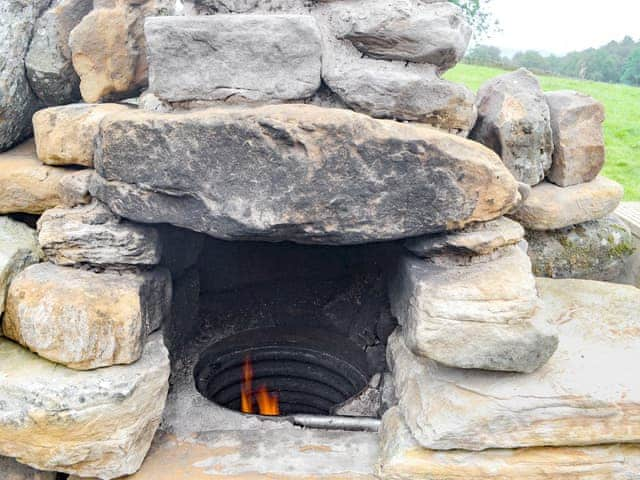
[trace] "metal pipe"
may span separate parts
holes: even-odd
[[[301,414],[297,414],[284,417],[295,425],[308,428],[335,430],[358,431],[378,432],[381,424],[381,420],[373,417],[332,416]]]

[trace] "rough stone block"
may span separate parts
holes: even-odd
[[[590,480],[635,479],[640,471],[640,445],[612,445],[577,447],[546,447],[515,449],[493,449],[480,452],[472,452],[459,450],[446,452],[422,448],[414,439],[397,409],[392,409],[384,416],[381,432],[381,456],[378,466],[378,477],[383,480],[447,479],[464,480]]]
[[[118,364],[128,364],[137,361],[142,354],[148,334],[159,328],[170,311],[171,293],[171,280],[168,270],[158,270],[140,273],[122,272],[110,272],[98,273],[43,263],[25,269],[15,277],[9,288],[3,325],[3,334],[45,358],[78,370],[86,370]]]
[[[141,111],[107,118],[102,123],[95,168],[104,181],[96,180],[91,192],[119,215],[133,220],[152,223],[168,223],[206,233],[221,239],[289,240],[304,243],[333,244],[352,244],[402,238],[464,226],[468,223],[493,219],[511,210],[520,200],[517,184],[494,153],[473,142],[426,127],[373,119],[350,111],[303,105],[279,105],[246,109],[223,108],[177,114],[160,114]]]
[[[612,213],[620,203],[624,194],[623,187],[616,182],[600,176],[593,181],[564,188],[545,182],[533,188],[529,196],[518,209],[510,215],[528,230],[555,230],[582,223],[603,218]]]
[[[150,226],[138,225],[121,219],[99,202],[95,201],[92,204],[73,208],[55,208],[46,211],[38,221],[38,239],[40,246],[48,260],[58,265],[66,266],[84,264],[106,267],[136,265],[155,265],[160,262],[162,246],[157,230]]]
[[[616,281],[623,277],[626,262],[635,251],[632,234],[623,222],[614,217],[608,217],[601,220],[584,223],[563,229],[550,231],[531,231],[527,232],[528,253],[532,261],[534,274],[539,277],[562,278],[572,278],[605,281]]]
[[[40,214],[46,210],[64,204],[61,182],[67,177],[74,175],[75,171],[44,165],[36,158],[36,153],[33,141],[28,141],[9,151],[0,154],[0,214],[19,213]]]
[[[18,458],[21,462],[43,470],[57,471],[108,480],[133,473],[138,470],[149,448],[155,432],[160,422],[168,390],[169,360],[159,332],[150,338],[139,361],[131,365],[99,369],[91,372],[79,372],[56,365],[29,352],[11,341],[0,339],[0,402],[3,406],[0,418],[0,455]]]
[[[320,33],[314,19],[307,15],[215,15],[196,17],[150,17],[145,24],[149,53],[149,90],[163,100],[173,102],[198,100],[241,101],[284,101],[311,97],[320,86],[321,60],[321,44]]]
[[[439,264],[407,256],[402,259],[397,273],[390,286],[390,296],[392,312],[402,327],[402,335],[408,347],[417,355],[430,358],[449,366],[505,371],[532,372],[545,363],[557,348],[557,336],[542,318],[534,318],[538,304],[537,292],[529,258],[518,246],[507,247],[496,257],[489,257],[481,262],[475,261],[467,265]]]
[[[2,480],[56,480],[57,476],[56,472],[44,472],[35,470],[25,465],[18,463],[14,459],[6,457],[0,457],[0,472],[2,475]]]
[[[539,83],[535,76],[525,69],[521,69],[516,72],[505,74],[489,81],[480,88],[477,99],[478,111],[478,122],[471,133],[471,137],[492,149],[500,155],[503,161],[517,180],[532,185],[540,183],[551,166],[554,146],[551,127],[549,107]]]
[[[115,104],[73,104],[41,110],[34,115],[33,124],[37,155],[41,162],[50,165],[79,165],[93,167],[94,144],[99,130],[100,121],[110,114],[127,111],[128,106]]]
[[[605,113],[603,104],[584,94],[571,91],[559,91],[546,93],[547,102],[550,108],[551,122],[555,146],[552,165],[547,177],[549,181],[563,187],[569,186],[591,181],[596,178],[604,165],[605,159],[605,151],[604,134],[602,125],[605,119]]]
[[[559,331],[559,347],[548,363],[532,374],[520,374],[451,368],[413,355],[396,334],[389,340],[388,359],[395,378],[396,392],[401,413],[414,437],[421,446],[437,450],[462,449],[476,451],[494,448],[511,448],[545,446],[580,446],[622,443],[640,443],[640,379],[633,365],[637,365],[640,348],[640,290],[634,287],[582,280],[559,280],[539,279],[538,284],[542,300],[541,314],[552,321]]]

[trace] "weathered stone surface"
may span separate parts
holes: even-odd
[[[36,468],[77,474],[86,477],[96,476],[102,479],[110,479],[133,473],[139,468],[147,452],[160,421],[168,389],[169,359],[160,334],[154,334],[149,340],[139,361],[131,365],[100,369],[90,372],[79,372],[56,365],[33,354],[18,345],[5,339],[0,339],[0,402],[3,406],[0,422],[0,454],[15,458]]]
[[[71,32],[69,38],[73,65],[80,78],[80,88],[83,99],[88,103],[134,96],[147,85],[147,68],[146,43],[143,29],[144,19],[149,16],[172,12],[173,8],[169,0],[158,0],[134,1],[121,0],[100,3]]]
[[[68,265],[86,264],[98,266],[157,265],[160,261],[162,247],[158,231],[153,227],[139,225],[122,220],[99,202],[95,201],[92,204],[73,208],[55,208],[46,211],[38,221],[38,239],[40,246],[48,260],[58,265]]]
[[[194,0],[197,12],[206,14],[249,13],[285,13],[307,11],[308,9],[306,0]]]
[[[529,247],[529,255],[532,261],[535,276],[555,278],[573,278],[604,281],[615,281],[624,274],[626,260],[634,253],[633,238],[625,224],[616,218],[611,216],[604,219],[585,223],[563,229],[551,231],[529,231],[526,236]]]
[[[9,285],[14,277],[22,270],[31,264],[36,263],[40,260],[40,255],[37,242],[36,232],[25,224],[15,221],[8,217],[0,216],[0,318],[4,310],[6,296]]]
[[[92,178],[95,174],[94,170],[90,169],[76,171],[63,177],[60,181],[60,194],[62,201],[62,205],[69,208],[81,205],[85,205],[90,203],[92,199],[89,190]]]
[[[549,108],[539,83],[535,76],[525,69],[499,76],[485,83],[478,92],[478,121],[471,134],[472,138],[484,144],[498,153],[507,167],[519,181],[532,185],[540,183],[551,166],[553,150],[554,149]]]
[[[155,226],[160,236],[162,255],[160,265],[170,270],[172,277],[176,278],[182,276],[188,269],[196,264],[204,248],[205,236],[195,232],[165,224]]]
[[[31,134],[31,117],[40,105],[37,98],[30,89],[25,73],[24,62],[37,18],[49,4],[50,0],[4,0],[0,5],[0,152],[7,150]]]
[[[96,181],[91,192],[119,215],[141,222],[168,223],[206,233],[222,239],[265,239],[327,244],[352,244],[400,238],[464,226],[471,222],[493,219],[510,210],[519,200],[517,184],[494,153],[475,143],[423,126],[377,120],[345,110],[320,108],[308,105],[279,105],[248,109],[214,109],[182,114],[160,114],[144,112],[107,118],[101,123],[101,135],[95,160],[97,172],[107,181]]]
[[[364,68],[346,61],[344,64],[335,64],[335,69],[325,68],[324,78],[333,91],[338,94],[343,101],[353,109],[377,118],[388,118],[425,123],[448,132],[467,136],[476,122],[477,114],[474,94],[464,86],[440,79],[434,73],[426,74],[409,72],[395,64],[382,64]]]
[[[446,254],[471,255],[489,255],[499,248],[517,244],[524,239],[525,232],[523,227],[516,222],[505,217],[501,217],[488,222],[472,224],[461,230],[410,239],[405,242],[405,247],[415,255],[422,258],[428,258],[435,255]]]
[[[546,97],[550,110],[554,144],[553,162],[547,177],[551,182],[564,187],[591,181],[596,178],[604,165],[605,159],[605,151],[604,134],[602,125],[605,119],[604,105],[587,95],[572,91],[547,92]]]
[[[448,479],[485,480],[592,480],[635,479],[640,469],[640,447],[636,445],[614,445],[579,447],[545,447],[508,450],[504,449],[494,449],[481,452],[469,452],[460,450],[446,452],[430,450],[420,447],[411,434],[398,410],[394,408],[384,416],[381,432],[381,456],[378,466],[378,475],[383,480]]]
[[[3,480],[56,480],[56,472],[43,472],[35,470],[25,465],[20,464],[11,458],[5,457],[0,457],[0,471]]]
[[[73,68],[71,60],[71,51],[68,44],[70,32],[92,8],[93,4],[92,0],[54,0],[50,7],[37,21],[31,43],[25,59],[26,72],[31,88],[41,101],[48,105],[60,105],[70,103],[80,98],[79,84],[80,80]]]
[[[538,305],[537,293],[528,256],[518,247],[509,247],[496,258],[489,258],[486,262],[467,265],[441,265],[407,256],[402,259],[397,273],[390,286],[390,296],[392,312],[402,326],[402,335],[409,348],[417,355],[430,358],[446,365],[464,368],[480,368],[490,370],[526,372],[534,371],[547,361],[557,347],[557,338],[554,331],[546,324],[544,317],[532,319]]]
[[[340,37],[350,40],[358,50],[373,58],[432,64],[446,70],[457,64],[466,51],[472,32],[460,7],[448,2],[436,3],[424,3],[413,0],[373,0],[368,2],[354,1],[341,1],[336,4],[347,30],[341,33]]]
[[[74,104],[40,110],[33,117],[33,124],[36,147],[38,157],[43,163],[51,165],[79,165],[93,167],[94,143],[99,130],[99,122],[108,115],[127,111],[129,107],[117,104]]]
[[[148,19],[145,24],[149,56],[149,90],[163,100],[173,102],[200,100],[241,101],[284,101],[311,97],[321,85],[321,42],[319,29],[310,15],[215,15],[195,17],[156,17]]]
[[[529,230],[554,230],[606,217],[616,209],[623,197],[624,192],[622,186],[615,182],[599,175],[594,181],[564,188],[545,182],[533,188],[531,194],[511,216]]]
[[[634,287],[592,281],[539,279],[538,284],[542,299],[541,313],[557,325],[560,339],[558,350],[542,368],[528,375],[449,368],[433,361],[413,356],[396,333],[390,340],[388,356],[395,378],[396,391],[401,412],[416,440],[424,447],[441,450],[457,449],[476,450],[538,446],[578,446],[617,443],[638,443],[640,439],[640,378],[631,366],[638,364],[640,316],[640,291]]]
[[[159,328],[169,312],[171,299],[171,280],[167,270],[158,270],[138,273],[122,272],[110,272],[98,273],[43,263],[26,268],[15,277],[9,289],[3,325],[4,334],[47,359],[80,370],[135,362],[141,356],[148,334]]]
[[[39,214],[48,209],[63,204],[63,195],[61,183],[65,178],[74,175],[75,171],[44,165],[36,158],[35,146],[33,141],[28,141],[9,151],[0,154],[0,214],[13,213],[22,213]]]

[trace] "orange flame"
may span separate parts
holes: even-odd
[[[243,368],[243,381],[241,385],[241,412],[249,414],[254,413],[254,400],[252,387],[253,377],[253,370],[250,357],[246,356]],[[268,416],[276,416],[280,415],[279,400],[277,393],[269,393],[265,385],[261,385],[258,390],[255,396],[255,402],[258,406],[258,414]]]

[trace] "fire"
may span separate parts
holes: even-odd
[[[243,381],[241,385],[241,412],[249,414],[256,413],[254,409],[254,404],[257,403],[257,414],[268,416],[276,416],[280,415],[279,400],[276,393],[270,393],[267,389],[265,385],[261,385],[254,396],[252,385],[253,381],[253,370],[250,357],[246,356],[243,367]]]

